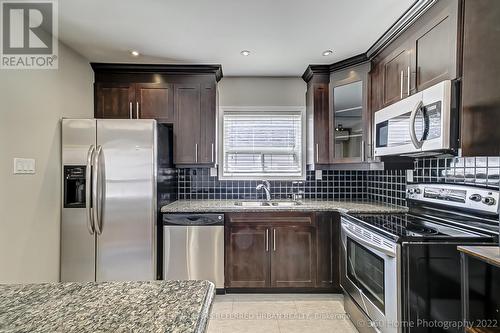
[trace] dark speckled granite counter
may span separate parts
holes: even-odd
[[[215,292],[215,286],[209,281],[151,281],[144,282],[66,283],[14,285],[0,285],[0,333],[26,332],[65,332],[173,332],[205,333]]]
[[[213,213],[236,212],[255,212],[278,211],[294,211],[303,212],[326,211],[337,211],[347,213],[403,213],[407,212],[407,208],[398,206],[381,204],[370,202],[342,201],[302,201],[301,205],[289,207],[241,207],[234,204],[235,200],[178,200],[161,208],[161,212],[166,213]]]

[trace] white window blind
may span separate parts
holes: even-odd
[[[301,112],[272,112],[260,111],[252,113],[239,111],[231,112],[224,112],[223,129],[223,176],[233,178],[264,177],[271,178],[290,177],[288,178],[302,177],[303,173],[302,116]]]

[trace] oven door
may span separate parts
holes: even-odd
[[[381,332],[386,333],[400,332],[400,286],[399,245],[375,234],[349,221],[343,217],[341,234],[342,244],[341,284],[344,291],[350,295],[372,322],[371,325]],[[383,246],[390,242],[392,246]]]

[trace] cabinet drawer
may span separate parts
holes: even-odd
[[[312,213],[279,212],[246,212],[244,213],[236,213],[226,214],[226,218],[229,223],[234,224],[252,224],[279,225],[287,224],[302,225],[314,225],[314,214]]]

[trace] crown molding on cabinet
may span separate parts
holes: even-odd
[[[349,58],[329,65],[309,65],[302,76],[303,80],[307,82],[311,79],[313,75],[324,74],[328,74],[332,72],[369,61],[375,57],[379,53],[388,45],[405,31],[409,27],[422,15],[439,0],[416,0],[412,6],[369,48],[366,52]]]
[[[223,76],[221,64],[198,64],[194,65],[178,64],[141,64],[119,63],[89,63],[94,71],[105,72],[107,71],[112,72],[120,71],[118,72],[135,73],[133,72],[143,73],[148,72],[146,73],[176,74],[214,74],[218,82]]]

